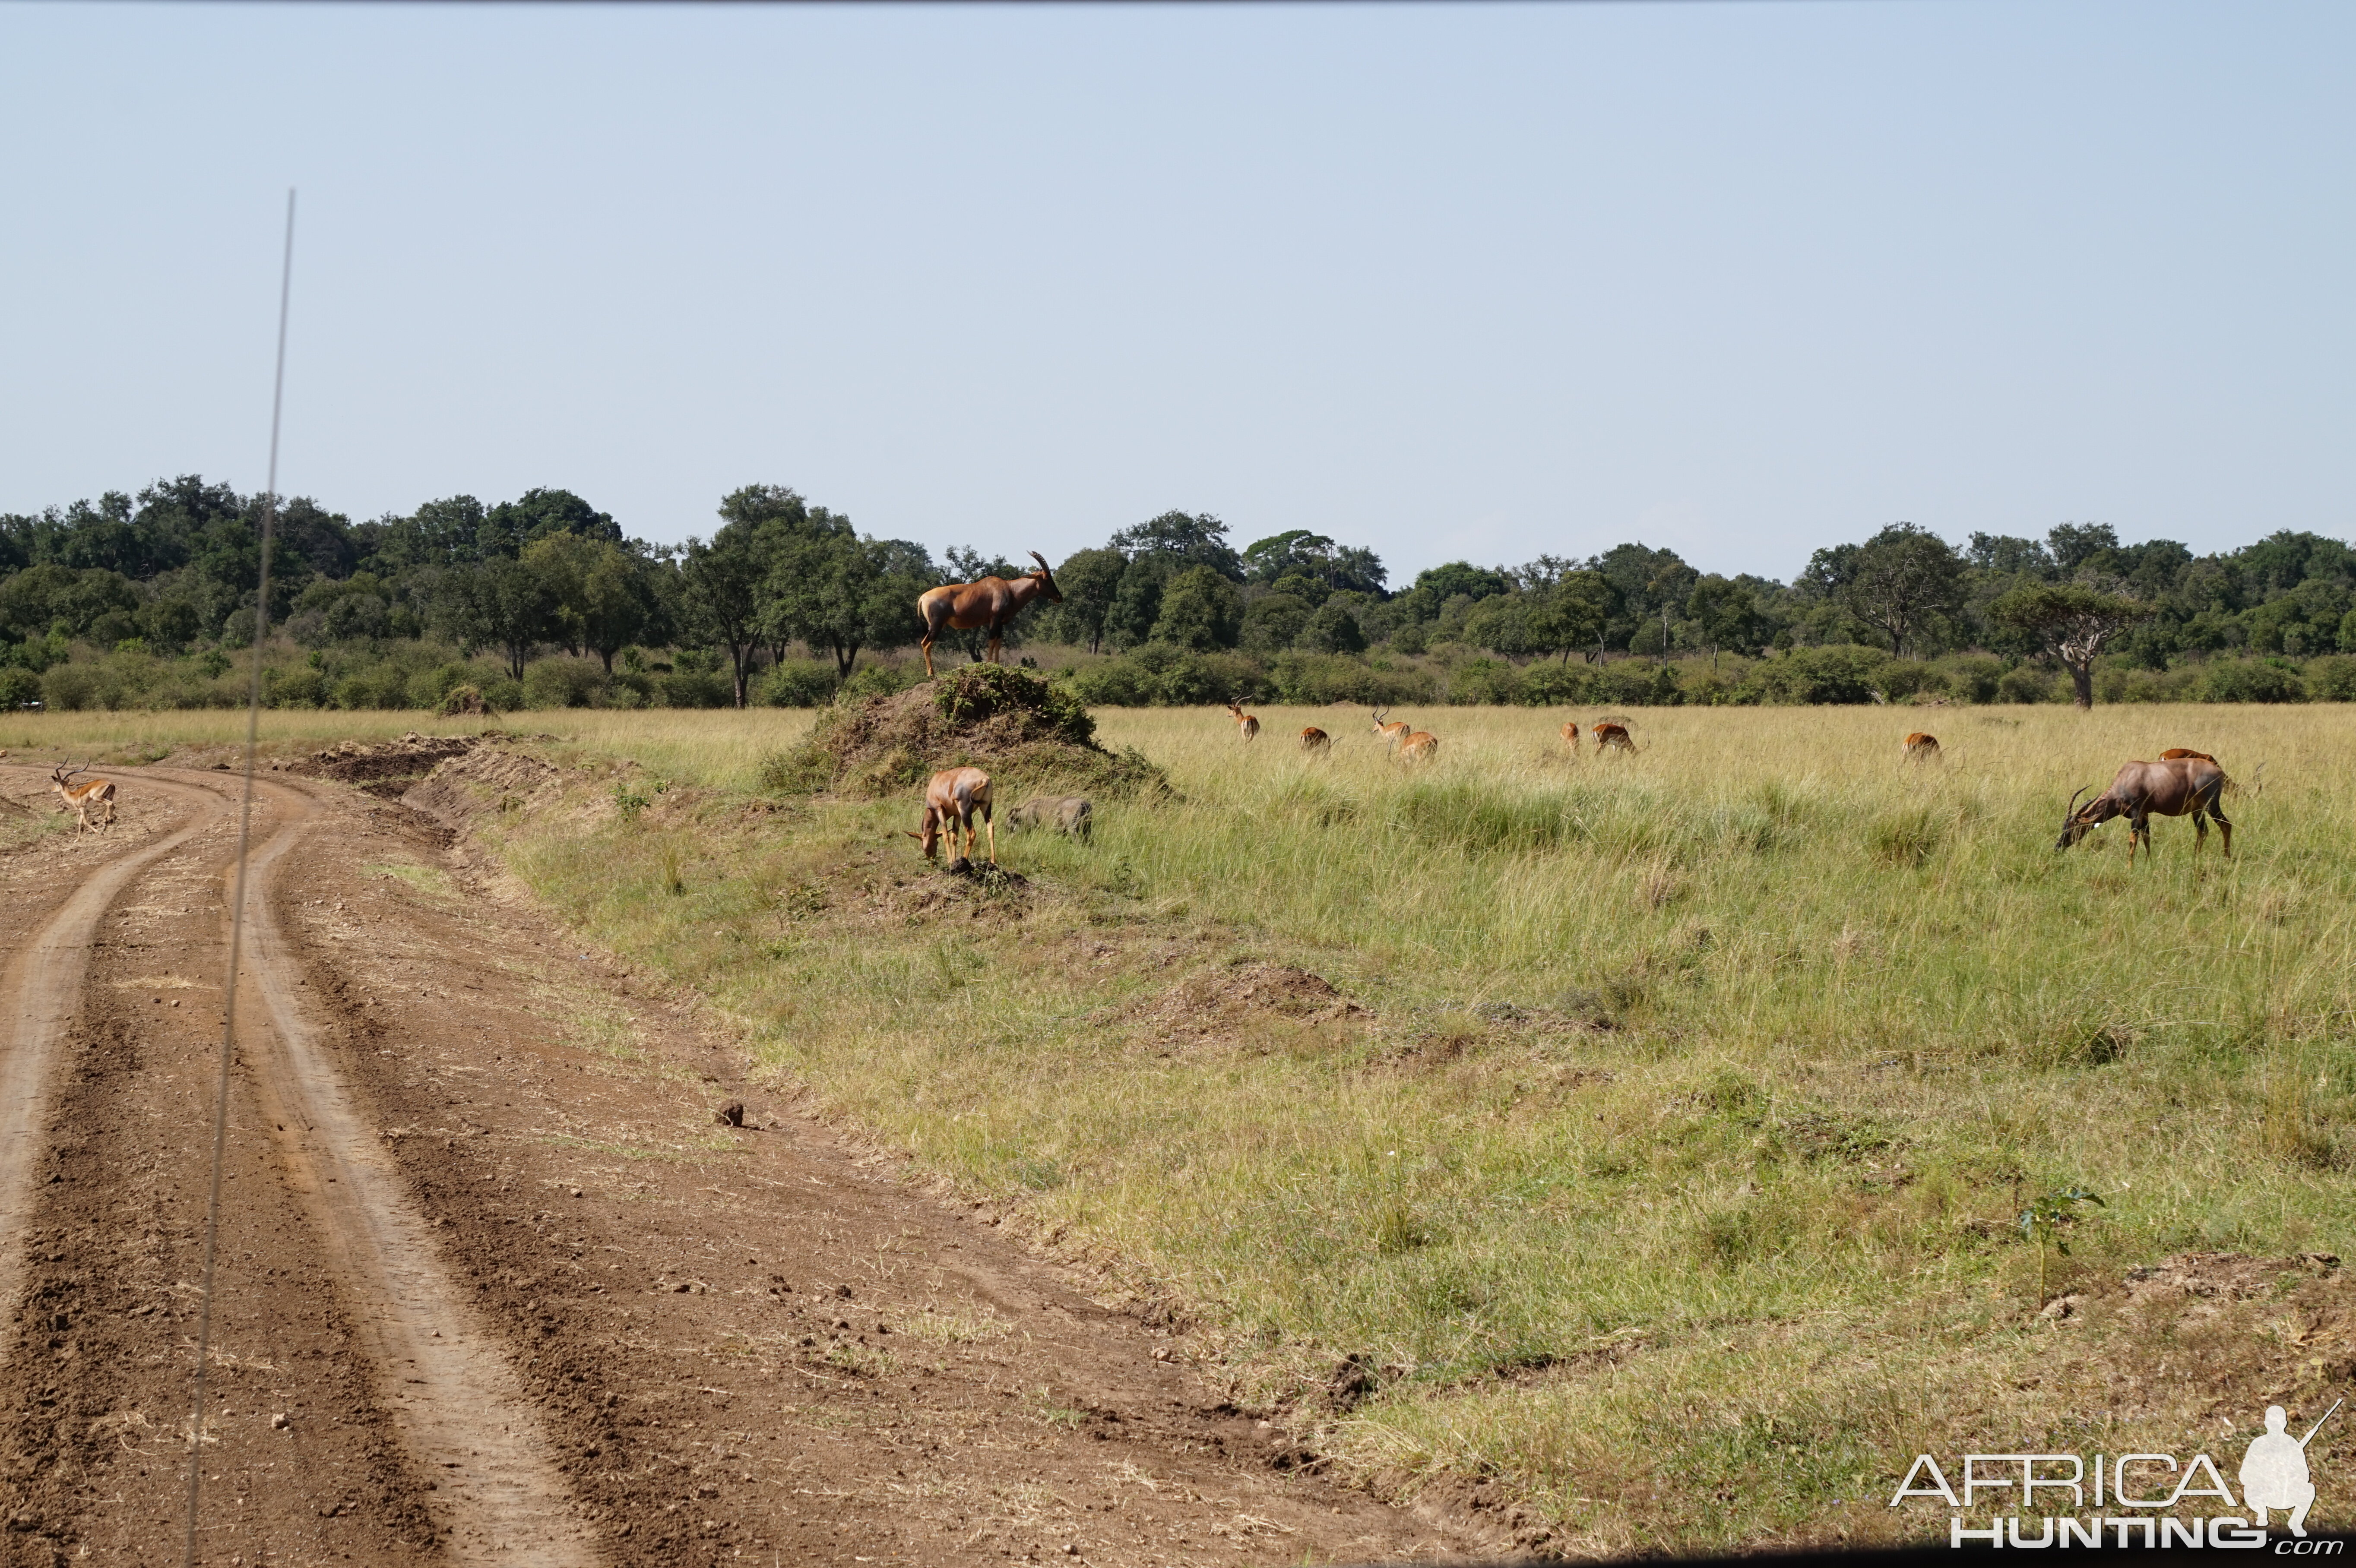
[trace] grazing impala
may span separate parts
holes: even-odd
[[[1398,755],[1401,762],[1429,761],[1436,758],[1439,743],[1438,738],[1432,732],[1417,731],[1402,736],[1398,746]]]
[[[1237,705],[1231,703],[1226,705],[1227,709],[1237,723],[1241,739],[1248,742],[1256,739],[1260,728],[1259,720],[1256,717],[1246,712]]]
[[[1561,726],[1559,732],[1562,739],[1569,746],[1573,752],[1578,752],[1580,743],[1580,729],[1578,723],[1574,720],[1568,721]]]
[[[1909,760],[1921,762],[1937,760],[1941,753],[1940,743],[1936,737],[1926,732],[1913,732],[1907,735],[1903,742],[1903,754]]]
[[[919,830],[907,835],[919,840],[927,859],[936,859],[937,843],[946,832],[954,858],[969,859],[975,836],[971,820],[978,810],[989,833],[989,861],[995,866],[994,825],[991,819],[991,778],[986,772],[971,766],[937,772],[927,784]],[[964,835],[964,853],[958,855],[958,834],[961,827]]]
[[[2130,820],[2129,864],[2138,840],[2147,855],[2152,853],[2148,819],[2152,816],[2192,816],[2196,831],[2195,857],[2205,844],[2209,818],[2214,817],[2222,837],[2224,854],[2230,859],[2232,825],[2218,805],[2227,780],[2223,771],[2211,760],[2190,755],[2154,762],[2131,761],[2122,765],[2106,792],[2080,809],[2073,795],[2056,848],[2064,851],[2101,823],[2124,814]]]
[[[1011,581],[991,574],[969,584],[945,584],[920,594],[917,606],[926,628],[919,641],[929,679],[935,675],[930,651],[942,631],[989,628],[988,659],[1000,664],[1003,629],[1033,600],[1043,597],[1049,603],[1062,603],[1063,597],[1044,558],[1033,550],[1037,571],[1020,574]]]
[[[1301,746],[1304,752],[1321,752],[1329,750],[1332,737],[1321,728],[1312,726],[1304,728],[1300,736]]]
[[[1622,723],[1604,720],[1599,720],[1590,727],[1590,732],[1597,745],[1599,752],[1616,749],[1633,754],[1634,748],[1629,731]]]
[[[102,824],[107,827],[113,825],[116,787],[112,782],[93,776],[87,783],[74,784],[74,777],[87,770],[60,762],[52,772],[52,784],[67,806],[78,813],[78,831],[100,831],[90,822],[93,807],[100,812]]]
[[[1376,709],[1372,711],[1372,720],[1376,733],[1394,749],[1410,733],[1411,727],[1407,721],[1386,721],[1385,715],[1388,709]]]

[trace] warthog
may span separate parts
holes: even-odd
[[[1009,813],[1010,831],[1031,827],[1052,828],[1086,842],[1091,839],[1093,803],[1082,796],[1036,797],[1013,807]]]

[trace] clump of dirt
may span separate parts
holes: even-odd
[[[1169,793],[1164,771],[1131,748],[1117,755],[1096,741],[1094,721],[1076,694],[1019,667],[972,664],[894,695],[843,700],[821,711],[817,726],[799,746],[771,758],[762,773],[765,786],[784,793],[830,791],[864,799],[895,794],[946,768],[972,765],[989,771],[1001,790],[1017,778],[1033,788],[1048,780],[1079,792],[1119,797]]]
[[[402,803],[450,827],[460,827],[482,808],[519,809],[530,798],[558,777],[558,770],[537,758],[496,745],[474,743],[464,753],[443,760],[423,781],[402,793]]]
[[[464,755],[480,743],[475,737],[426,737],[412,731],[395,741],[369,746],[349,739],[288,765],[283,770],[293,774],[360,784],[423,777],[448,758]]]
[[[2338,1269],[2339,1260],[2333,1253],[2308,1253],[2294,1258],[2260,1259],[2235,1253],[2198,1253],[2175,1254],[2158,1264],[2130,1270],[2125,1281],[2129,1298],[2140,1301],[2181,1297],[2209,1299],[2252,1299],[2275,1294],[2284,1275],[2310,1272],[2326,1273]]]
[[[1255,1015],[1273,1015],[1303,1023],[1332,1023],[1372,1016],[1314,973],[1289,965],[1255,963],[1189,976],[1146,1008],[1141,1019],[1156,1025],[1164,1035],[1188,1035],[1205,1038],[1236,1032]]]

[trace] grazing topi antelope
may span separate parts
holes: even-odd
[[[1225,706],[1237,723],[1241,739],[1248,742],[1256,739],[1260,728],[1259,720],[1254,716],[1245,712],[1239,706],[1231,703]]]
[[[1304,752],[1323,752],[1330,749],[1332,737],[1321,728],[1312,726],[1304,728],[1300,736],[1301,746]]]
[[[2215,760],[2211,754],[2197,751],[2182,748],[2169,748],[2159,752],[2160,759],[2164,761],[2180,759],[2195,759],[2214,763]]]
[[[2064,851],[2101,823],[2123,815],[2130,819],[2129,864],[2138,840],[2147,855],[2153,854],[2148,822],[2150,816],[2192,816],[2196,831],[2195,857],[2205,844],[2209,818],[2214,817],[2222,837],[2224,855],[2230,859],[2232,825],[2218,805],[2227,780],[2222,769],[2211,761],[2193,755],[2154,762],[2131,761],[2122,765],[2106,792],[2080,808],[2073,795],[2056,848]]]
[[[1590,729],[1600,752],[1615,749],[1633,754],[1634,748],[1629,731],[1622,723],[1599,720]]]
[[[1562,739],[1575,754],[1580,749],[1580,729],[1576,720],[1565,722],[1560,728],[1559,733]]]
[[[1039,563],[1036,571],[1022,573],[1010,581],[991,574],[969,584],[944,584],[921,593],[916,605],[926,628],[919,641],[929,679],[936,675],[930,652],[942,631],[989,628],[988,659],[1000,664],[1003,629],[1033,600],[1043,597],[1049,603],[1062,603],[1063,596],[1044,559],[1033,550],[1031,557]]]
[[[919,840],[927,859],[936,859],[937,843],[946,832],[954,858],[969,859],[975,836],[971,823],[978,810],[989,833],[989,862],[995,866],[994,825],[991,819],[991,775],[978,768],[963,767],[936,773],[926,785],[920,830],[907,835]],[[958,833],[962,827],[965,847],[962,855],[958,854]]]
[[[78,832],[101,830],[91,826],[91,816],[93,808],[99,810],[104,827],[112,827],[114,821],[115,785],[112,782],[93,776],[88,782],[78,784],[72,782],[75,776],[86,771],[61,761],[52,772],[52,783],[66,805],[78,814]]]
[[[1912,732],[1903,741],[1903,752],[1906,759],[1919,762],[1937,760],[1941,753],[1940,743],[1935,736],[1923,732]]]

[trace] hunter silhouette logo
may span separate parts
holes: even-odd
[[[2239,1470],[2245,1506],[2251,1510],[2255,1527],[2266,1528],[2269,1510],[2286,1510],[2289,1529],[2295,1537],[2305,1538],[2304,1520],[2316,1498],[2316,1489],[2309,1474],[2305,1452],[2307,1445],[2343,1401],[2337,1401],[2304,1436],[2293,1441],[2286,1433],[2286,1413],[2281,1405],[2269,1406],[2265,1413],[2266,1433],[2252,1441]]]
[[[2302,1437],[2290,1435],[2286,1411],[2277,1404],[2265,1411],[2265,1431],[2250,1442],[2239,1468],[2240,1502],[2217,1465],[2205,1452],[2184,1459],[2166,1453],[2082,1454],[2021,1452],[1965,1455],[1953,1484],[1933,1455],[1918,1455],[1890,1502],[1894,1509],[1912,1499],[1937,1499],[1950,1509],[1950,1546],[2189,1547],[2258,1549],[2267,1545],[2271,1514],[2283,1514],[2290,1538],[2273,1542],[2275,1554],[2338,1554],[2343,1541],[2308,1538],[2304,1523],[2318,1497],[2306,1452],[2313,1438],[2344,1402],[2337,1400]],[[2180,1511],[2198,1499],[2214,1499],[2207,1514]],[[1992,1511],[1984,1528],[1970,1522],[1982,1509]]]

